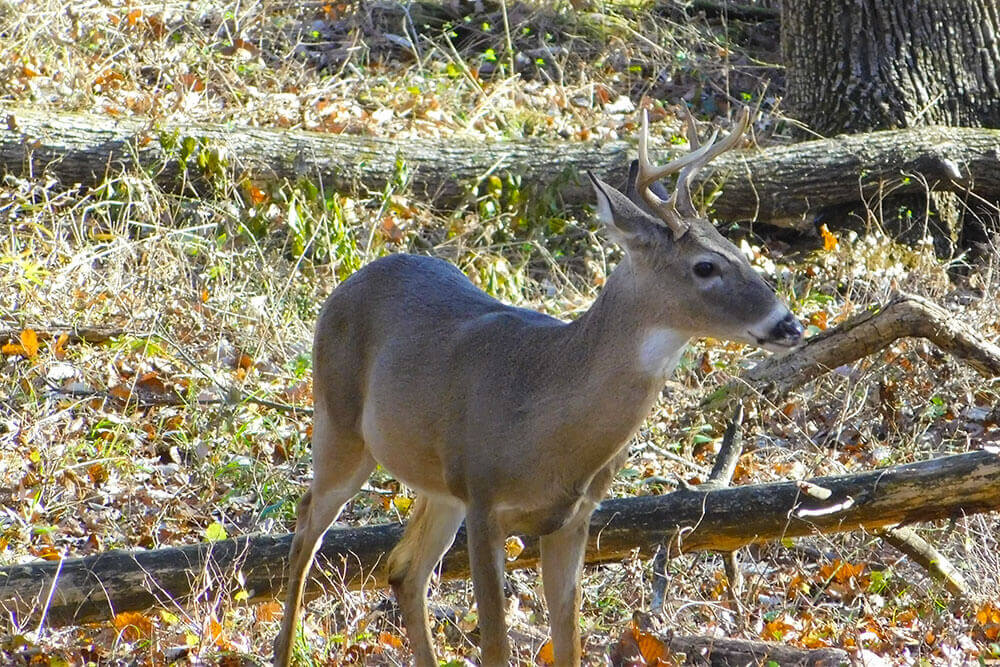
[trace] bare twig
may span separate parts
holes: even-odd
[[[911,527],[894,527],[879,532],[880,536],[924,569],[935,579],[944,583],[952,594],[964,598],[968,596],[969,592],[968,586],[961,573],[942,553],[916,533]]]
[[[724,488],[730,485],[743,449],[743,444],[741,427],[744,414],[742,401],[738,401],[723,438],[722,444],[709,477],[708,484],[714,487]]]

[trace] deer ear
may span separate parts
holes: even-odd
[[[597,202],[596,212],[598,217],[611,233],[616,243],[625,247],[637,244],[647,244],[657,237],[662,237],[661,225],[621,192],[596,177],[592,172],[588,171],[596,196]]]

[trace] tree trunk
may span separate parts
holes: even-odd
[[[864,473],[812,479],[813,488],[801,482],[786,482],[703,491],[686,489],[666,495],[608,500],[593,515],[586,559],[588,563],[618,562],[637,548],[647,557],[660,542],[676,551],[731,550],[747,544],[799,536],[864,529],[873,530],[892,525],[949,518],[1000,509],[1000,456],[992,452],[974,452]],[[259,535],[211,543],[148,551],[114,551],[90,557],[0,567],[0,602],[21,620],[44,613],[50,625],[92,622],[109,618],[114,613],[177,603],[220,592],[244,589],[252,601],[282,595],[291,534],[278,537]],[[309,586],[312,596],[327,587],[384,585],[384,557],[401,536],[402,524],[333,529],[325,536]],[[464,577],[469,574],[464,528],[442,564],[445,577]],[[507,568],[534,567],[539,559],[537,540],[525,537],[525,550]],[[830,492],[822,501],[809,493],[816,485]]]
[[[219,166],[229,179],[310,179],[333,191],[381,190],[405,164],[412,192],[442,206],[452,206],[466,198],[484,174],[509,172],[520,176],[523,183],[549,187],[561,183],[560,194],[567,203],[592,203],[594,194],[577,176],[588,168],[612,183],[624,183],[633,148],[625,141],[592,144],[567,142],[549,143],[531,140],[486,143],[455,139],[446,143],[413,139],[401,143],[374,137],[211,125],[150,127],[145,121],[15,110],[0,125],[0,167],[16,174],[39,174],[47,171],[66,184],[100,185],[108,174],[127,169],[145,169],[164,189],[175,190],[204,174],[197,161],[200,153],[209,152],[220,158]],[[804,214],[823,206],[851,205],[889,186],[899,192],[921,192],[921,180],[937,183],[940,189],[962,191],[970,188],[986,201],[1000,200],[1000,170],[996,169],[1000,146],[1000,130],[954,128],[924,128],[904,131],[882,132],[769,148],[759,152],[735,151],[720,156],[701,180],[723,178],[724,186],[711,208],[719,220],[754,220],[796,226]],[[179,146],[187,140],[197,145],[186,156]],[[669,159],[666,151],[654,151],[654,160]]]
[[[789,113],[822,134],[856,133],[879,129],[894,129],[936,124],[970,127],[1000,127],[1000,90],[996,79],[1000,66],[1000,13],[994,0],[922,0],[916,3],[899,0],[800,0],[782,3],[782,45],[787,74],[787,105]]]
[[[782,45],[787,74],[787,112],[823,135],[938,125],[973,127],[1000,127],[1000,91],[996,75],[1000,68],[1000,13],[994,0],[924,0],[915,3],[896,0],[800,0],[782,3]],[[890,196],[881,202],[880,213],[893,232],[905,240],[914,241],[930,232],[939,255],[950,255],[959,235],[961,204],[954,196],[931,193],[930,197]]]

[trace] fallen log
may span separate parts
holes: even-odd
[[[687,656],[683,664],[716,667],[730,667],[734,665],[780,665],[784,667],[832,667],[851,664],[850,656],[845,650],[834,648],[806,649],[766,642],[705,637],[675,635],[666,638],[665,642],[671,652],[671,657],[678,657],[678,653]]]
[[[355,191],[360,183],[372,190],[381,189],[400,173],[400,164],[406,165],[413,193],[445,207],[465,199],[481,180],[494,173],[512,173],[526,184],[557,187],[567,203],[592,203],[592,192],[577,176],[589,169],[612,183],[624,183],[633,150],[630,142],[583,143],[534,140],[489,142],[468,138],[394,140],[371,136],[337,135],[279,129],[205,124],[166,125],[138,118],[111,119],[83,114],[54,114],[24,109],[7,110],[0,126],[0,168],[16,174],[39,174],[46,170],[67,184],[98,185],[110,174],[127,169],[143,169],[165,189],[177,189],[205,171],[198,159],[233,178],[309,179],[335,191]],[[1000,130],[972,128],[926,127],[838,137],[752,151],[735,151],[719,157],[694,188],[722,180],[724,185],[711,207],[719,220],[755,220],[797,226],[804,214],[824,207],[853,204],[891,188],[893,194],[924,193],[925,183],[940,191],[973,192],[990,202],[1000,199],[1000,171],[996,167],[1000,146]],[[654,151],[654,159],[663,161],[671,157],[668,151]]]
[[[113,338],[125,335],[126,330],[111,327],[80,325],[50,326],[32,326],[28,325],[21,328],[10,328],[0,329],[0,345],[18,341],[24,329],[32,329],[39,340],[57,340],[62,334],[67,336],[66,341],[70,343],[79,343],[98,344],[106,342]]]
[[[889,526],[942,519],[1000,509],[1000,455],[980,451],[862,473],[811,479],[812,487],[800,482],[786,482],[698,491],[685,489],[667,495],[607,500],[592,517],[587,563],[617,562],[636,549],[648,557],[661,542],[683,552],[705,550],[729,551],[749,543],[860,529],[875,530]],[[281,596],[291,535],[254,535],[218,542],[147,551],[115,551],[57,562],[36,562],[0,568],[0,604],[20,619],[46,614],[46,623],[57,625],[100,621],[117,613],[190,602],[201,597],[244,590],[249,601]],[[327,533],[312,573],[309,594],[316,595],[325,586],[378,586],[384,584],[383,558],[400,537],[402,523],[356,528],[334,528]],[[466,577],[469,571],[464,528],[441,566],[445,577]],[[524,537],[525,549],[516,560],[506,563],[510,569],[536,566],[539,557],[537,540]],[[827,490],[822,501],[809,493],[816,487]]]

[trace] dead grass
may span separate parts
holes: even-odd
[[[309,481],[308,418],[241,399],[251,396],[293,405],[310,404],[310,331],[321,299],[350,271],[387,251],[433,252],[453,260],[484,288],[508,300],[570,317],[585,308],[617,255],[602,249],[588,219],[554,207],[547,224],[511,232],[511,197],[486,194],[462,210],[440,213],[404,192],[321,193],[304,184],[277,183],[260,194],[229,182],[199,199],[164,191],[143,174],[125,172],[93,190],[53,181],[44,174],[5,176],[1,186],[0,329],[99,323],[122,330],[112,342],[100,345],[44,343],[34,356],[0,356],[0,559],[3,563],[204,541],[217,524],[230,535],[290,530],[294,503]],[[6,105],[186,123],[202,121],[394,136],[535,136],[579,142],[631,136],[636,107],[683,97],[708,116],[725,113],[733,101],[749,102],[766,112],[760,140],[783,130],[775,45],[742,46],[748,28],[699,19],[676,23],[640,8],[612,5],[576,14],[557,2],[510,6],[506,21],[496,7],[461,25],[406,29],[397,11],[379,4],[371,14],[340,4],[264,2],[62,3],[44,0],[26,6],[0,1],[0,100]],[[981,516],[922,529],[968,575],[975,599],[961,605],[871,535],[820,538],[748,550],[743,558],[748,584],[738,606],[728,599],[720,558],[707,553],[673,561],[663,619],[678,632],[860,647],[896,663],[920,658],[940,665],[991,653],[996,636],[975,614],[1000,599],[995,517]],[[997,388],[920,342],[901,342],[884,355],[829,374],[780,405],[762,406],[748,416],[749,445],[736,479],[740,483],[853,471],[978,448],[998,440]],[[829,326],[900,288],[929,295],[996,338],[998,314],[996,267],[975,267],[956,284],[928,248],[904,249],[879,236],[875,217],[869,234],[841,237],[835,249],[802,255],[782,244],[749,239],[745,250],[813,327]],[[10,659],[62,657],[71,663],[221,661],[227,656],[266,656],[281,611],[273,605],[243,606],[225,597],[90,627],[53,630],[9,618],[0,650]],[[614,493],[650,493],[711,464],[724,418],[697,410],[702,396],[761,354],[709,340],[694,344],[639,437]],[[339,592],[311,604],[299,655],[308,662],[398,664],[406,659],[398,620],[383,591]],[[584,610],[590,664],[604,664],[607,648],[649,600],[649,563],[633,560],[587,571]],[[439,587],[438,649],[449,660],[475,657],[475,617],[470,586],[462,581]],[[534,573],[512,574],[511,620],[526,664],[543,641],[545,615]],[[407,491],[380,472],[350,506],[343,520],[356,524],[384,522],[405,515]],[[836,559],[865,568],[842,582],[824,573]],[[660,141],[669,141],[680,125],[668,109],[654,126]],[[656,452],[665,450],[689,460],[685,466]],[[150,397],[171,397],[173,405],[152,405]],[[238,572],[212,573],[238,582]]]

